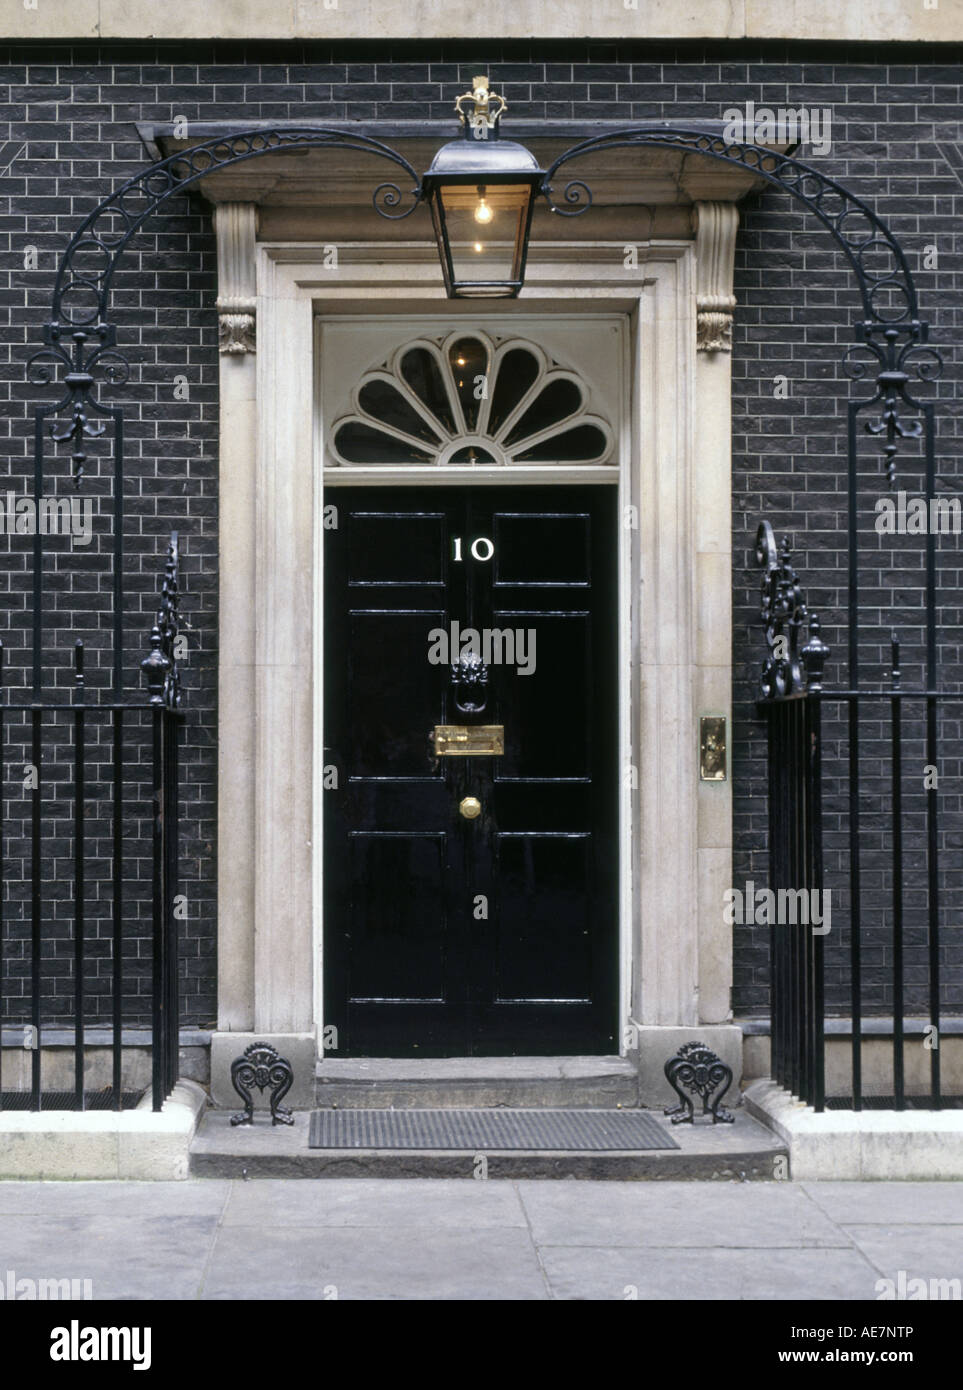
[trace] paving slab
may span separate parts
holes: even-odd
[[[963,1226],[955,1225],[891,1224],[847,1225],[847,1234],[883,1277],[895,1279],[901,1270],[907,1277],[928,1279],[955,1279],[960,1281],[960,1292],[963,1293]]]
[[[94,1299],[268,1298],[487,1299],[877,1299],[880,1279],[954,1280],[963,1277],[962,1189],[956,1184],[669,1182],[659,1184],[579,1181],[380,1181],[370,1178],[319,1183],[280,1180],[156,1182],[0,1183],[0,1232],[4,1267],[20,1278],[92,1280]],[[934,1286],[929,1298],[947,1297]]]
[[[361,1238],[356,1230],[230,1227],[222,1229],[204,1282],[203,1299],[252,1298],[260,1295],[285,1300],[323,1299],[442,1300],[545,1299],[548,1291],[527,1230],[366,1230]]]
[[[832,1220],[841,1224],[923,1225],[930,1224],[946,1225],[963,1224],[963,1182],[884,1182],[863,1183],[822,1181],[799,1184]]]
[[[15,1270],[19,1277],[46,1277],[91,1279],[94,1299],[191,1299],[197,1296],[204,1267],[218,1230],[216,1217],[179,1216],[175,1208],[163,1216],[141,1218],[113,1215],[108,1199],[97,1216],[44,1217],[36,1215],[5,1215],[2,1224],[2,1256],[6,1268]]]
[[[695,1201],[690,1183],[634,1184],[604,1184],[540,1183],[519,1181],[519,1194],[537,1244],[685,1247],[762,1248],[850,1247],[850,1239],[805,1193],[792,1183],[754,1184],[719,1184],[708,1194]]]
[[[223,1215],[223,1226],[357,1227],[390,1230],[472,1229],[526,1227],[526,1218],[514,1184],[503,1181],[474,1181],[440,1180],[429,1183],[401,1179],[387,1184],[357,1179],[318,1183],[266,1179],[257,1181],[235,1182]]]
[[[844,1300],[874,1298],[874,1283],[880,1277],[858,1250],[801,1249],[789,1257],[785,1249],[657,1248],[572,1246],[540,1246],[539,1255],[553,1298],[568,1300],[782,1300],[799,1299]]]
[[[176,1213],[182,1216],[220,1216],[231,1188],[230,1181],[213,1181],[206,1183],[171,1181],[115,1181],[94,1180],[67,1182],[45,1181],[0,1181],[0,1217],[16,1214],[35,1214],[47,1217],[90,1217],[100,1219],[108,1212],[110,1221],[118,1217],[151,1218]]]

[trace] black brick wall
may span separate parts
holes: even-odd
[[[0,52],[0,140],[5,141],[0,192],[0,342],[7,488],[25,489],[32,441],[23,363],[39,344],[59,252],[96,201],[146,162],[133,123],[142,119],[450,118],[453,99],[474,72],[487,69],[516,116],[613,119],[719,117],[730,106],[826,106],[833,112],[833,146],[819,166],[870,200],[902,239],[947,366],[940,394],[949,403],[960,372],[956,343],[963,304],[958,220],[963,201],[959,51],[941,47],[820,48],[781,44],[407,44],[138,44],[9,45]],[[733,882],[766,881],[765,735],[752,706],[752,676],[760,655],[752,542],[761,515],[794,537],[799,565],[835,651],[842,651],[845,382],[838,363],[859,309],[850,278],[826,235],[779,191],[769,190],[749,205],[738,245],[734,381],[734,524],[736,700],[733,757],[737,845]],[[168,530],[177,524],[184,538],[184,614],[190,626],[190,655],[184,671],[188,719],[182,783],[184,872],[189,905],[183,948],[184,1022],[205,1024],[215,1017],[215,847],[217,452],[215,261],[210,222],[199,202],[180,200],[148,225],[117,281],[113,314],[134,373],[127,391],[130,632],[127,667],[133,685]],[[864,581],[873,624],[867,632],[866,660],[878,662],[894,613],[906,624],[905,683],[919,675],[919,546],[908,542],[867,551]],[[95,613],[108,562],[100,547],[108,525],[103,515],[90,555],[67,571],[49,559],[55,619],[49,671],[66,670],[68,637],[92,634],[92,685],[104,680],[108,637]],[[21,681],[26,638],[26,543],[0,536],[9,553],[0,582],[7,601],[10,683]],[[768,997],[767,930],[739,928],[733,1003],[738,1014],[765,1011]],[[947,723],[956,760],[942,767],[948,812],[947,925],[959,917],[959,720]],[[957,493],[960,425],[945,408],[939,456],[941,487]],[[845,896],[845,858],[833,857],[842,815],[839,785],[828,767],[829,878]],[[950,603],[941,617],[948,676],[959,679],[960,614]],[[954,601],[959,590],[958,537],[939,546],[943,584]],[[108,449],[93,445],[89,467],[91,495],[107,500]],[[878,450],[863,447],[862,464],[870,518],[879,474]],[[919,451],[910,443],[899,486],[919,490]],[[960,1011],[961,956],[956,949],[948,973],[948,1001]],[[873,871],[884,889],[886,826],[879,822]],[[8,814],[22,814],[18,781],[7,780]],[[50,454],[53,482],[66,485],[66,460]],[[887,954],[881,938],[869,970],[881,979]],[[921,252],[936,245],[938,267],[922,270]],[[25,249],[37,247],[37,269],[24,269]],[[186,377],[188,399],[175,399],[177,376]],[[786,400],[773,393],[779,375],[789,381]]]

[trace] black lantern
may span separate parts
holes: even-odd
[[[507,104],[499,94],[489,92],[487,77],[474,78],[472,91],[457,98],[456,107],[464,127],[464,135],[440,148],[423,180],[424,195],[430,203],[448,297],[516,297],[522,287],[534,199],[545,176],[532,153],[522,145],[498,138],[498,121]],[[469,102],[472,108],[466,116],[463,106]]]

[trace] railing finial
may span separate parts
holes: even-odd
[[[755,549],[756,561],[766,571],[762,580],[760,616],[765,628],[767,651],[760,676],[760,695],[766,702],[821,690],[823,669],[831,651],[822,640],[820,619],[808,610],[803,589],[791,560],[791,544],[785,535],[777,547],[772,525],[764,520],[758,528]],[[808,623],[809,638],[804,648],[800,647],[803,625]]]

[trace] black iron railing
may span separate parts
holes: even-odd
[[[941,851],[944,841],[936,770],[941,767],[940,713],[963,705],[960,691],[903,688],[899,638],[892,636],[889,682],[877,688],[824,689],[822,669],[830,653],[821,640],[819,618],[809,613],[785,542],[777,553],[771,528],[764,522],[757,537],[757,558],[764,568],[763,610],[768,646],[759,706],[768,724],[770,889],[775,893],[823,895],[823,910],[802,920],[787,921],[784,911],[771,920],[771,1069],[773,1078],[819,1112],[826,1106],[826,964],[830,949],[845,990],[835,998],[835,1013],[849,1013],[851,1034],[849,1093],[828,1099],[860,1111],[869,1100],[880,1101],[864,1084],[864,1024],[868,1015],[892,1017],[891,1091],[886,1100],[895,1108],[942,1108],[941,1052]],[[827,880],[824,862],[823,770],[825,721],[834,728],[834,772],[843,788],[837,883],[841,885],[832,941],[824,930]],[[911,1095],[907,1083],[907,1017],[922,1018],[928,1087],[923,1095],[918,1080]],[[913,799],[921,813],[910,822],[904,746],[909,735],[931,773]],[[875,879],[869,908],[862,865],[871,852]],[[873,740],[871,763],[863,759],[867,728]],[[865,830],[870,821],[875,844],[868,850]],[[913,924],[907,926],[907,903],[913,899]],[[867,951],[872,951],[873,971],[865,970]],[[810,641],[799,646],[807,623]],[[880,844],[888,861],[880,868]]]
[[[147,699],[100,699],[86,689],[85,642],[77,639],[73,653],[73,687],[68,698],[21,698],[22,691],[0,692],[0,781],[28,750],[27,805],[20,817],[0,818],[0,971],[0,1022],[16,1028],[30,1057],[29,1108],[64,1107],[63,1078],[46,1087],[43,1072],[45,1032],[61,1024],[68,1008],[74,1032],[72,1107],[84,1110],[89,1105],[87,1022],[108,1022],[111,1030],[110,1106],[121,1110],[141,1093],[125,1083],[122,1035],[128,1012],[139,1022],[149,996],[152,1059],[151,1088],[153,1108],[159,1111],[177,1079],[179,1018],[176,903],[177,871],[178,736],[181,719],[177,656],[179,555],[177,532],[169,544],[160,604],[143,667]],[[138,811],[150,820],[149,848],[137,835]],[[23,1109],[23,1086],[7,1090],[6,1103]],[[151,942],[149,973],[137,952],[143,939]],[[10,827],[26,828],[25,843],[15,844]],[[0,1047],[0,1107],[4,1104],[3,1051]],[[71,976],[69,994],[61,988],[65,972]]]
[[[823,892],[819,762],[820,748],[820,706],[817,698],[803,696],[773,703],[768,720],[769,796],[769,878],[772,891],[814,894]],[[824,1042],[823,937],[812,931],[811,913],[791,915],[807,920],[788,921],[789,913],[773,913],[770,923],[771,1074],[794,1094],[822,1109],[825,1085]]]

